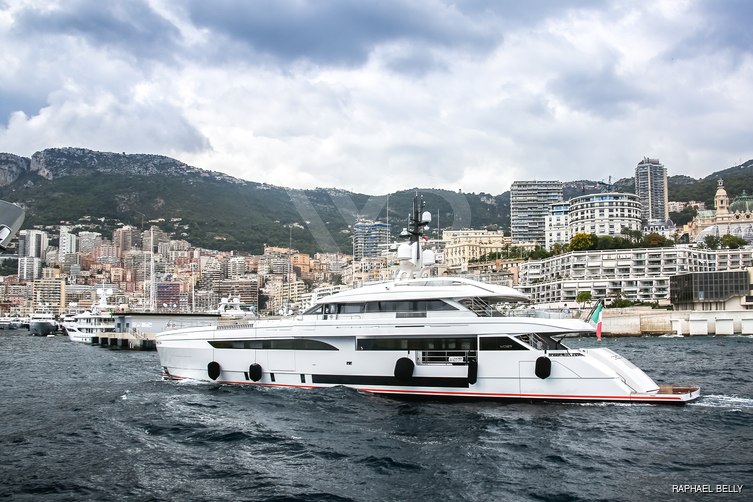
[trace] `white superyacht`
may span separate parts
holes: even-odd
[[[282,319],[256,320],[241,324],[174,330],[158,334],[156,344],[165,378],[189,379],[231,384],[316,388],[341,385],[385,395],[512,399],[555,401],[605,401],[681,403],[699,398],[700,390],[695,386],[658,385],[637,366],[608,348],[570,349],[559,341],[563,336],[594,333],[593,326],[579,320],[505,316],[493,306],[501,303],[527,301],[528,297],[510,288],[453,277],[423,277],[434,260],[432,251],[421,249],[423,230],[431,218],[417,199],[408,231],[411,240],[398,249],[402,267],[394,281],[378,283],[324,297],[301,315]]]
[[[93,305],[92,309],[68,316],[64,319],[63,328],[71,341],[85,343],[92,343],[92,338],[100,336],[103,333],[112,333],[116,332],[116,326],[113,311],[118,307],[107,303],[107,297],[113,293],[111,289],[98,288],[97,293],[100,298],[97,304]]]

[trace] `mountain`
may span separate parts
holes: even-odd
[[[352,249],[351,228],[358,218],[389,220],[395,236],[405,226],[416,190],[422,194],[433,217],[431,228],[481,228],[493,226],[510,229],[510,191],[498,195],[455,192],[438,189],[408,189],[393,194],[376,196],[324,188],[297,190],[239,179],[225,174],[196,168],[171,158],[159,155],[100,152],[79,148],[53,148],[37,152],[30,159],[0,152],[0,199],[21,203],[28,210],[24,227],[68,224],[99,231],[108,236],[120,225],[129,224],[139,228],[148,228],[150,220],[160,220],[157,226],[195,245],[212,249],[262,252],[264,244],[286,247],[291,240],[293,247],[305,252],[327,251],[348,253]],[[753,159],[741,165],[718,171],[698,181],[685,175],[668,177],[670,200],[703,200],[711,208],[718,178],[722,178],[731,197],[747,192],[753,194],[753,164]],[[634,178],[624,178],[611,183],[584,180],[564,182],[563,192],[566,199],[579,195],[609,191],[634,192]]]
[[[29,159],[10,154],[0,154],[0,198],[22,204],[28,210],[24,227],[82,223],[86,228],[99,231],[108,236],[118,226],[124,224],[147,228],[150,220],[164,219],[158,225],[195,245],[220,250],[236,250],[260,253],[264,245],[287,246],[291,240],[294,247],[306,252],[325,251],[349,252],[352,248],[350,227],[360,217],[386,220],[389,203],[389,219],[395,234],[404,226],[411,209],[415,188],[386,196],[372,196],[333,189],[298,190],[242,180],[220,173],[195,168],[168,157],[156,155],[99,152],[78,148],[54,148],[37,152]],[[461,228],[471,226],[501,225],[506,213],[509,221],[509,200],[487,194],[463,194],[444,190],[420,189],[435,219],[432,226]]]

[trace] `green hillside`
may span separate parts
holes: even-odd
[[[306,252],[351,252],[352,224],[359,218],[391,222],[394,236],[405,226],[417,189],[408,189],[388,195],[366,195],[335,189],[295,190],[236,179],[226,175],[194,168],[167,157],[143,154],[119,154],[71,148],[38,151],[30,160],[4,153],[0,159],[0,171],[6,184],[0,187],[0,198],[23,204],[27,209],[25,227],[67,224],[98,231],[107,236],[118,226],[129,224],[139,228],[148,228],[150,220],[164,219],[158,226],[197,246],[221,250],[234,250],[261,253],[264,245],[287,246],[290,238],[294,247]],[[510,192],[498,195],[467,193],[422,188],[417,190],[425,197],[426,209],[432,213],[431,235],[434,239],[438,228],[510,228]],[[753,194],[753,164],[752,160],[741,165],[716,172],[700,180],[681,175],[668,178],[669,199],[681,201],[700,200],[712,207],[718,178],[722,178],[731,198],[744,193]],[[611,184],[584,180],[564,182],[564,198],[596,192],[634,190],[634,180],[626,177]]]

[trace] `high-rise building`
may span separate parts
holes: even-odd
[[[233,256],[228,259],[228,278],[232,279],[236,279],[240,278],[244,276],[246,272],[246,262],[244,256]]]
[[[511,203],[511,236],[513,242],[534,242],[543,246],[546,240],[545,229],[545,221],[552,204],[561,201],[563,197],[563,184],[558,181],[514,181],[510,189]]]
[[[43,305],[47,305],[54,314],[59,314],[65,311],[66,303],[65,279],[60,277],[55,278],[39,279],[33,282],[32,291],[33,306]]]
[[[93,247],[102,241],[101,234],[98,232],[85,231],[81,231],[78,235],[79,239],[79,251],[83,253],[88,253],[92,251]]]
[[[666,168],[662,165],[658,159],[652,159],[645,156],[642,161],[637,164],[635,175],[635,184],[636,192],[643,207],[642,218],[647,221],[656,220],[666,221],[668,218],[668,196],[667,173]]]
[[[48,246],[48,236],[46,232],[38,230],[27,229],[19,231],[19,256],[23,256],[40,258],[44,258],[44,254]]]
[[[18,276],[20,281],[32,281],[41,277],[42,273],[42,261],[40,258],[27,256],[20,256],[18,262]]]
[[[133,249],[140,247],[141,239],[141,234],[136,228],[127,225],[114,230],[112,240],[118,250],[119,256],[123,256],[123,254]]]
[[[60,263],[64,260],[65,255],[79,252],[79,238],[75,235],[71,233],[71,228],[67,226],[61,226],[60,228],[58,254]]]
[[[390,225],[386,223],[365,221],[360,221],[354,224],[353,249],[353,256],[355,260],[360,260],[366,257],[376,257],[380,255],[382,250],[386,249],[389,245],[390,239]]]

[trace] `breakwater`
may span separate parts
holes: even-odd
[[[633,336],[671,334],[687,336],[704,335],[753,335],[753,311],[743,310],[731,311],[672,311],[643,308],[630,308],[626,309],[605,309],[602,314],[603,331],[606,335],[619,336]]]

